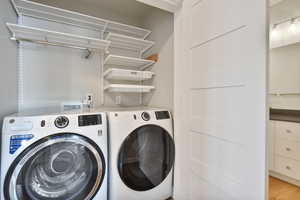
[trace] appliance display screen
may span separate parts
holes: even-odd
[[[170,119],[170,115],[168,111],[157,111],[159,112],[155,112],[156,118],[158,120],[166,119]]]
[[[83,115],[78,117],[78,122],[79,126],[87,126],[98,125],[102,124],[102,119],[101,115]]]

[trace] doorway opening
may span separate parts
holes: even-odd
[[[291,200],[300,198],[300,75],[300,62],[299,58],[300,52],[300,4],[299,0],[271,0],[270,7],[270,43],[269,86],[269,94],[270,118],[268,126],[268,154],[269,188],[269,200],[282,199],[286,199]]]

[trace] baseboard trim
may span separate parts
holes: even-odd
[[[273,171],[269,171],[269,175],[273,177],[284,181],[297,186],[300,187],[300,181],[287,176],[281,174]]]

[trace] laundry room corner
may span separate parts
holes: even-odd
[[[144,84],[148,84],[154,85],[156,89],[154,93],[147,93],[143,94],[143,104],[152,107],[160,107],[169,109],[173,111],[174,109],[174,44],[174,14],[163,11],[158,9],[154,9],[150,14],[146,16],[143,20],[144,27],[152,31],[148,38],[149,40],[156,41],[155,46],[148,51],[144,57],[147,57],[157,53],[158,59],[155,65],[151,66],[151,71],[155,73],[155,78],[152,80],[145,81]]]

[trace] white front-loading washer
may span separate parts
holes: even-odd
[[[2,139],[1,180],[1,200],[107,200],[107,122],[105,113],[95,112],[83,112],[75,113],[45,114],[18,114],[4,118]]]
[[[173,189],[173,173],[175,154],[175,147],[173,133],[173,125],[170,112],[166,110],[156,109],[144,109],[142,110],[128,110],[112,111],[108,112],[109,128],[110,135],[109,144],[110,151],[109,196],[109,200],[165,200],[172,197]]]

